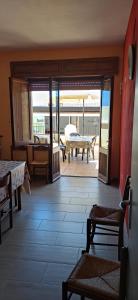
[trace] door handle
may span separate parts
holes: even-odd
[[[128,206],[129,206],[128,219],[128,228],[131,229],[131,225],[132,213],[132,188],[130,188],[129,193],[129,199],[127,200],[122,200],[119,205],[119,207],[124,208]]]
[[[129,229],[131,229],[132,217],[132,210],[133,196],[133,192],[132,188],[130,188],[129,199],[129,225],[128,223]]]

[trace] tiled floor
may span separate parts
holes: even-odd
[[[113,207],[117,207],[120,199],[119,192],[117,188],[105,185],[94,178],[84,178],[60,177],[62,178],[51,185],[46,185],[38,183],[33,184],[31,196],[23,194],[23,206],[22,211],[14,213],[14,228],[6,233],[3,237],[3,242],[0,248],[0,300],[57,300],[61,299],[61,285],[63,280],[66,279],[81,254],[81,250],[85,248],[86,238],[85,234],[86,228],[86,220],[92,204],[97,203]],[[98,246],[93,251],[98,255],[115,259],[117,258],[117,248]],[[71,300],[80,299],[74,295]]]
[[[62,175],[71,176],[81,176],[86,177],[90,176],[93,177],[97,177],[98,175],[99,156],[99,147],[96,143],[95,147],[95,151],[94,149],[95,156],[93,160],[92,153],[90,153],[89,159],[89,163],[87,163],[87,157],[86,152],[82,162],[82,154],[78,154],[77,157],[73,156],[73,158],[72,156],[69,164],[67,158],[63,163],[62,158],[61,156],[61,160],[60,169]]]

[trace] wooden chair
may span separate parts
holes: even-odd
[[[34,135],[34,143],[36,144],[40,144],[40,138],[36,135]]]
[[[0,181],[0,245],[2,241],[2,224],[3,220],[7,217],[9,217],[9,227],[12,228],[13,224],[12,207],[12,198],[11,187],[11,183],[10,174],[6,176],[1,180]]]
[[[66,147],[61,138],[60,139],[60,150],[62,151],[62,155],[63,163],[65,161],[66,157]]]
[[[90,149],[92,153],[92,157],[94,161],[95,156],[94,158],[94,151],[96,140],[96,136],[94,136],[93,138],[92,136],[91,148]],[[85,149],[83,149],[82,154],[82,161],[83,159],[83,154],[85,153]]]
[[[97,205],[93,205],[93,206],[90,212],[89,217],[87,220],[87,237],[86,252],[89,252],[90,247],[91,243],[93,245],[118,246],[118,259],[120,259],[120,250],[123,245],[123,231],[124,219],[126,207],[127,204],[128,206],[128,201],[124,201],[129,199],[130,182],[131,178],[132,177],[128,176],[126,181],[123,198],[122,199],[121,207],[117,209],[113,208],[105,207]],[[94,242],[94,237],[95,235],[114,236],[118,238],[118,244],[110,243]],[[103,232],[96,231],[96,229],[101,229],[102,231]],[[113,227],[117,227],[115,230],[111,229]]]
[[[32,172],[34,176],[36,173],[36,169],[41,169],[41,168],[45,170],[44,177],[45,175],[46,183],[48,183],[49,172],[49,168],[48,155],[49,154],[47,146],[43,145],[27,145],[27,162],[30,175]]]
[[[71,298],[72,294],[80,295],[80,299],[85,300],[85,296],[89,299],[98,300],[125,300],[126,292],[126,283],[128,252],[127,248],[122,248],[121,262],[101,258],[87,254],[83,254],[66,281],[62,283],[62,300],[67,300]]]
[[[73,132],[68,135],[70,136],[72,137],[73,136],[80,136],[80,134],[76,132]]]
[[[95,136],[92,138],[91,149],[93,159],[93,161],[95,157],[94,156],[94,150],[96,142],[96,136]]]

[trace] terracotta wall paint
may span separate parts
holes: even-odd
[[[43,50],[45,49],[28,50],[0,51],[0,101],[1,105],[0,114],[0,134],[4,135],[3,142],[3,159],[10,159],[11,132],[10,107],[8,79],[10,75],[10,68],[9,64],[11,61],[36,60],[60,59],[83,58],[116,56],[120,56],[120,67],[119,74],[115,78],[114,102],[113,105],[113,116],[112,137],[113,135],[112,144],[111,167],[111,178],[119,178],[120,142],[120,113],[121,107],[120,84],[122,75],[121,72],[121,66],[123,49],[121,45],[115,46],[105,46],[101,47],[99,44],[99,47],[73,48],[51,49]]]
[[[124,60],[123,75],[122,98],[122,102],[121,125],[121,138],[120,161],[120,189],[122,194],[124,189],[125,184],[126,176],[131,174],[131,157],[132,141],[132,137],[133,115],[134,96],[135,86],[135,76],[133,80],[129,80],[128,75],[128,51],[129,45],[134,44],[136,45],[138,42],[138,1],[134,0],[129,20],[126,35],[124,47]]]

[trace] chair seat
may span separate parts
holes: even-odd
[[[88,254],[84,254],[80,259],[67,281],[69,291],[76,291],[76,293],[81,294],[85,294],[86,296],[91,298],[95,300],[96,299],[105,300],[119,300],[120,275],[120,263],[116,261],[107,260],[102,258],[94,257],[96,256],[91,256]]]
[[[96,205],[91,209],[89,216],[91,219],[93,223],[101,224],[105,225],[104,224],[108,225],[106,224],[117,226],[120,222],[122,217],[122,213],[123,213],[122,209],[118,209],[103,207]]]

